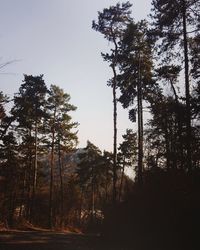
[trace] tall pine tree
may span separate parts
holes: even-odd
[[[113,203],[115,204],[117,196],[116,181],[117,183],[117,98],[116,94],[117,86],[117,78],[118,64],[117,60],[119,51],[119,47],[122,35],[127,25],[131,20],[130,14],[130,10],[131,4],[128,2],[120,4],[116,4],[116,6],[112,6],[109,8],[105,8],[102,12],[98,12],[98,22],[93,21],[93,26],[92,24],[93,29],[103,34],[105,39],[112,43],[112,47],[110,53],[102,54],[103,59],[109,63],[113,73],[113,78],[109,82],[109,86],[113,87],[112,88],[113,96],[113,126],[114,130],[113,143],[113,197]]]

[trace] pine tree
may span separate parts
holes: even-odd
[[[89,141],[87,141],[87,145],[83,152],[79,157],[80,161],[78,165],[77,171],[79,182],[80,185],[85,194],[85,197],[87,197],[87,192],[89,195],[88,199],[89,207],[86,209],[89,209],[91,217],[91,221],[94,222],[95,210],[96,212],[97,206],[96,202],[97,200],[97,192],[102,178],[104,178],[104,174],[102,171],[102,154],[99,148],[97,147]]]
[[[6,95],[5,96],[1,90],[0,92],[0,140],[1,140],[8,130],[11,124],[14,120],[14,117],[12,116],[8,116],[6,113],[5,107],[6,103],[8,103],[10,101],[8,97]]]
[[[179,57],[183,58],[184,64],[185,88],[186,112],[186,117],[187,139],[186,138],[187,146],[187,167],[190,172],[192,168],[191,155],[191,105],[190,86],[189,73],[190,75],[189,62],[189,43],[188,45],[189,35],[198,30],[198,22],[197,22],[199,18],[200,4],[199,0],[153,0],[152,3],[153,7],[152,10],[153,14],[151,16],[153,21],[153,25],[155,33],[159,39],[159,43],[158,47],[159,55],[166,53],[164,58],[165,62],[169,62],[178,58]],[[180,49],[182,49],[182,53],[181,55]]]
[[[3,204],[1,211],[4,217],[4,222],[6,219],[8,226],[13,226],[14,214],[15,210],[19,204],[17,204],[17,198],[18,198],[21,181],[20,178],[21,173],[20,168],[20,161],[19,156],[17,150],[17,144],[16,139],[14,136],[13,132],[9,132],[8,134],[3,136],[2,141],[2,143],[0,149],[0,156],[1,160],[0,165],[0,176],[5,178],[4,183],[5,183],[3,193],[4,193]]]
[[[69,103],[70,99],[70,95],[66,93],[62,89],[55,85],[51,85],[48,96],[47,103],[48,116],[46,128],[50,137],[51,142],[50,143],[51,154],[50,171],[50,186],[49,209],[49,226],[52,227],[53,225],[53,201],[54,189],[55,155],[56,152],[58,156],[58,160],[60,183],[60,189],[61,211],[61,226],[63,226],[63,221],[64,211],[63,204],[64,200],[63,193],[64,190],[63,185],[63,180],[62,157],[62,151],[68,153],[76,146],[77,142],[77,132],[72,130],[77,127],[77,123],[71,121],[72,118],[69,114],[69,112],[77,110],[75,106]]]
[[[116,4],[116,6],[112,6],[109,8],[105,8],[102,12],[98,12],[98,22],[93,21],[92,28],[97,31],[103,34],[105,39],[112,43],[113,47],[110,51],[110,53],[102,54],[103,59],[109,63],[113,73],[113,78],[107,83],[112,87],[113,97],[113,125],[114,129],[113,144],[113,198],[113,204],[115,204],[117,196],[116,184],[117,180],[117,99],[116,95],[117,85],[117,61],[119,50],[119,46],[122,35],[127,25],[131,19],[130,14],[130,10],[131,4],[128,2],[120,4]]]
[[[137,23],[133,23],[133,22],[129,24],[121,42],[120,53],[118,58],[120,66],[120,74],[118,77],[118,85],[120,89],[121,93],[119,100],[122,104],[124,108],[131,107],[132,108],[129,112],[129,117],[131,121],[135,122],[136,119],[135,110],[137,110],[138,116],[137,123],[138,121],[138,170],[137,172],[139,185],[143,184],[142,183],[143,159],[143,100],[147,100],[147,96],[149,92],[153,86],[152,73],[152,58],[151,45],[148,33],[147,23],[143,19],[143,21]],[[137,99],[137,109],[133,108],[132,109],[135,99]]]
[[[130,129],[126,129],[126,134],[122,135],[123,139],[122,143],[119,146],[119,151],[118,155],[121,159],[122,162],[121,163],[122,167],[121,172],[121,177],[119,191],[119,201],[121,200],[123,184],[124,180],[125,168],[133,166],[134,163],[136,159],[137,151],[137,137],[136,133],[132,132],[134,131]]]
[[[18,123],[18,128],[22,128],[26,130],[30,138],[34,135],[34,140],[33,144],[34,150],[34,159],[32,179],[32,202],[31,211],[32,215],[30,218],[33,220],[34,211],[35,207],[35,197],[37,185],[38,158],[38,136],[39,131],[38,130],[42,122],[46,116],[45,107],[45,96],[47,92],[47,88],[43,79],[43,75],[37,76],[28,75],[24,75],[24,80],[20,87],[19,92],[14,97],[14,106],[12,110],[12,114],[15,118]],[[30,162],[32,163],[32,159]]]

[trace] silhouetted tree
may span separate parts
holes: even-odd
[[[2,141],[2,143],[0,149],[0,159],[1,157],[0,166],[0,176],[4,178],[4,183],[5,183],[3,192],[4,194],[3,200],[2,213],[4,217],[3,219],[5,224],[8,224],[8,226],[13,226],[14,214],[17,207],[17,195],[19,195],[19,189],[21,180],[20,179],[20,157],[17,150],[17,143],[13,133],[9,132],[8,134],[3,136]]]
[[[14,120],[14,117],[13,116],[9,116],[6,114],[5,105],[10,101],[8,97],[6,95],[5,96],[1,90],[0,92],[0,140],[1,140],[8,130],[11,124]]]
[[[86,148],[83,149],[83,151],[79,157],[80,158],[80,162],[78,165],[77,172],[79,183],[81,187],[85,194],[86,199],[88,199],[89,207],[85,209],[89,209],[91,217],[91,221],[94,222],[94,217],[98,208],[97,204],[97,200],[98,196],[100,193],[100,188],[102,184],[102,183],[106,183],[107,179],[105,178],[109,177],[105,175],[105,166],[103,160],[102,154],[98,147],[97,147],[89,141],[88,140]],[[89,193],[89,198],[88,196]]]
[[[199,27],[196,27],[198,18],[199,18],[200,4],[198,0],[177,0],[173,1],[159,0],[153,0],[152,3],[153,7],[151,16],[153,21],[154,30],[156,35],[160,39],[158,47],[159,51],[159,55],[166,53],[166,55],[163,59],[167,62],[171,61],[178,57],[184,58],[185,89],[186,111],[186,116],[187,138],[186,140],[187,144],[187,165],[189,172],[192,168],[191,159],[191,109],[190,91],[189,72],[190,74],[189,65],[189,51],[188,40],[191,33],[196,31]],[[180,49],[182,49],[182,54],[180,53]]]
[[[103,199],[103,204],[105,208],[109,203],[110,205],[111,200],[110,196],[111,192],[111,187],[113,175],[113,153],[106,151],[103,152],[102,161],[102,174],[104,174],[104,180],[106,181],[103,181],[102,185],[105,191],[105,193]]]
[[[117,180],[117,99],[116,95],[117,83],[117,66],[118,62],[117,61],[119,50],[119,46],[122,35],[127,25],[131,20],[130,15],[130,10],[131,4],[128,2],[120,4],[116,4],[116,6],[112,6],[109,8],[105,8],[102,12],[98,12],[98,22],[93,21],[92,28],[97,31],[103,34],[108,41],[112,43],[113,47],[110,52],[111,53],[102,54],[103,59],[109,63],[111,68],[113,72],[113,78],[107,83],[112,87],[113,93],[113,121],[114,125],[113,158],[114,156],[113,165],[113,203],[115,204],[117,196],[116,184]]]
[[[64,214],[63,201],[64,200],[63,193],[63,173],[62,166],[61,151],[68,152],[68,153],[76,146],[77,142],[77,133],[75,130],[73,133],[73,129],[77,127],[78,123],[71,122],[71,117],[69,114],[69,112],[77,110],[75,109],[77,108],[69,103],[70,99],[70,95],[66,93],[62,89],[55,85],[51,85],[47,101],[48,115],[48,128],[50,135],[51,141],[50,145],[51,151],[51,156],[50,169],[51,167],[50,176],[50,189],[49,212],[49,226],[51,227],[53,226],[52,222],[53,216],[53,197],[55,162],[54,156],[56,151],[58,157],[58,161],[60,184],[61,211],[61,227],[63,224],[63,218]]]
[[[139,184],[142,185],[143,158],[143,100],[147,100],[147,95],[150,90],[153,86],[152,73],[152,53],[151,48],[152,46],[148,34],[148,29],[146,21],[142,21],[137,23],[133,23],[133,22],[129,24],[121,42],[119,59],[120,69],[120,74],[118,78],[118,85],[120,89],[121,93],[119,100],[122,104],[124,108],[132,107],[134,103],[135,99],[137,99],[137,109],[138,117],[137,121],[138,125],[138,162],[137,179]],[[131,121],[135,122],[136,118],[135,112],[135,108],[132,108],[129,112],[129,117]]]
[[[4,105],[6,101],[7,98],[6,97],[1,90],[0,95],[0,120],[2,120],[5,116],[5,110]]]
[[[18,128],[23,128],[27,130],[31,139],[34,130],[34,163],[33,167],[32,186],[32,204],[31,208],[33,213],[35,204],[35,196],[37,184],[38,159],[38,129],[42,122],[46,116],[45,107],[45,96],[47,92],[47,88],[43,79],[43,75],[37,76],[28,75],[24,75],[24,81],[20,87],[19,92],[14,97],[14,106],[12,110],[12,113],[18,123]],[[33,219],[33,214],[32,214],[31,218]],[[31,162],[32,164],[32,160],[30,158]]]
[[[183,132],[184,128],[183,127],[183,119],[182,113],[183,109],[183,105],[178,93],[178,87],[177,89],[178,79],[179,75],[181,71],[181,67],[180,66],[176,66],[172,64],[173,65],[163,65],[157,69],[156,70],[156,75],[158,80],[162,81],[165,85],[168,84],[170,85],[172,91],[172,95],[174,99],[173,110],[171,109],[172,114],[175,113],[175,119],[174,124],[175,122],[175,128],[177,125],[175,136],[174,145],[174,149],[180,152],[182,161],[181,165],[184,165],[184,155],[183,149],[184,147],[183,142],[184,144],[183,136],[184,138]],[[176,155],[176,152],[173,153]],[[172,99],[170,102],[172,103]]]
[[[134,162],[136,161],[137,149],[138,149],[137,144],[137,134],[132,131],[134,130],[128,129],[126,130],[126,134],[122,135],[123,139],[122,144],[121,142],[118,149],[119,151],[118,155],[121,159],[121,163],[122,167],[121,172],[121,177],[119,189],[119,201],[121,200],[123,184],[124,180],[125,170],[126,167],[133,167]]]

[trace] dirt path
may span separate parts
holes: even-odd
[[[43,232],[34,231],[22,232],[18,232],[10,231],[8,232],[0,232],[0,250],[104,250],[111,249],[103,247],[99,237],[98,236],[67,233]]]

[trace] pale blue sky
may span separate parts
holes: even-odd
[[[111,77],[111,73],[107,63],[102,60],[100,52],[109,50],[109,45],[103,36],[92,30],[91,25],[93,19],[97,19],[97,12],[118,2],[113,0],[38,0],[0,0],[0,57],[1,63],[15,59],[19,61],[12,64],[1,70],[0,79],[0,90],[12,97],[18,90],[23,78],[23,74],[30,74],[35,75],[44,74],[44,78],[47,85],[54,84],[58,85],[71,95],[71,103],[77,106],[77,110],[73,115],[73,120],[80,123],[79,130],[79,134],[80,147],[85,147],[87,139],[102,149],[112,150],[113,139],[112,106],[112,93],[111,88],[107,87],[107,80]],[[133,5],[132,10],[134,19],[139,20],[145,18],[149,13],[151,0],[130,0]],[[118,141],[121,142],[121,135],[125,133],[126,128],[135,128],[135,124],[130,123],[127,116],[127,111],[123,110],[119,104],[118,127]],[[14,73],[12,74],[1,74],[3,73]]]

